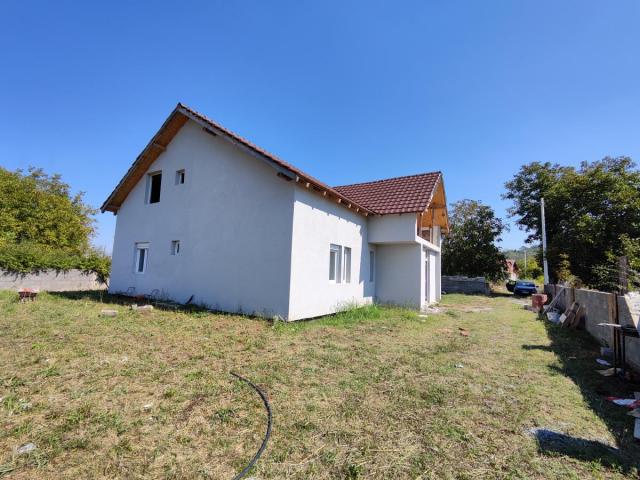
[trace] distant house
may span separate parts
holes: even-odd
[[[517,264],[515,259],[507,259],[506,262],[507,266],[508,278],[511,280],[516,280],[519,276],[519,268]]]
[[[189,301],[223,311],[238,312],[295,320],[333,313],[346,306],[378,302],[399,304],[419,308],[440,299],[441,232],[449,230],[443,175],[435,172],[332,188],[182,104],[178,104],[101,207],[117,215],[109,291],[139,295],[152,293],[182,303]]]

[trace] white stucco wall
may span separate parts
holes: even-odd
[[[376,298],[380,303],[390,303],[415,308],[421,308],[424,302],[424,261],[422,245],[416,243],[412,244],[382,244],[377,246]]]
[[[207,134],[194,122],[189,120],[150,168],[148,172],[163,171],[160,203],[145,204],[146,178],[142,179],[130,193],[117,214],[110,292],[123,292],[134,286],[137,294],[147,294],[158,288],[164,296],[182,303],[194,295],[193,302],[226,311],[235,311],[287,318],[289,304],[290,258],[295,184],[277,178],[275,171],[263,161],[246,153],[222,138]],[[144,274],[134,273],[135,242],[146,242],[150,244],[147,269]],[[175,171],[185,168],[186,178],[184,185],[175,185]],[[181,254],[172,256],[170,250],[173,239],[181,242]]]
[[[398,243],[403,242],[415,243],[417,235],[417,215],[413,213],[405,214],[393,214],[381,216],[375,216],[369,217],[369,243]]]
[[[436,274],[437,272],[440,254],[431,250],[427,250],[423,253],[428,256],[428,265],[429,269],[428,276],[425,288],[426,288],[426,300],[429,304],[438,301],[438,283]]]
[[[375,290],[375,282],[369,282],[369,250],[376,250],[375,246],[367,244],[367,218],[300,186],[296,186],[294,210],[291,271],[291,295],[289,307],[289,316],[291,320],[313,317],[333,313],[347,305],[368,303],[372,302]],[[337,283],[329,280],[330,252],[330,244],[334,244],[352,248],[351,283]]]

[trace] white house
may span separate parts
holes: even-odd
[[[436,172],[332,188],[185,106],[179,103],[104,203],[101,210],[117,214],[109,292],[143,295],[152,294],[181,303],[191,302],[219,310],[296,320],[334,313],[345,306],[379,302],[421,308],[440,299],[440,255],[441,233],[449,228],[442,173]]]

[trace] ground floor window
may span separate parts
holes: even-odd
[[[344,279],[345,283],[350,283],[351,281],[351,248],[347,247],[344,247]]]
[[[330,254],[329,258],[330,262],[329,269],[329,280],[340,284],[341,274],[341,267],[342,247],[338,245],[332,244],[330,246]]]
[[[149,245],[148,243],[136,243],[135,258],[135,272],[141,274],[145,273],[147,264]]]

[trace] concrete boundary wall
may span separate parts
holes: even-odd
[[[74,269],[66,272],[48,271],[27,274],[13,273],[2,270],[0,270],[0,290],[13,290],[17,291],[21,288],[37,289],[41,291],[69,291],[96,290],[106,288],[106,285],[100,282],[95,273],[84,273],[83,271]]]
[[[484,277],[446,276],[441,276],[441,288],[443,292],[450,293],[479,294],[484,294],[488,295],[490,292],[490,288],[489,284]]]
[[[557,308],[563,311],[570,307],[574,301],[584,306],[586,310],[585,319],[585,328],[599,343],[613,346],[611,327],[599,327],[597,323],[618,323],[622,325],[634,325],[631,313],[630,301],[628,297],[592,290],[572,288],[564,288],[558,285],[545,285],[545,291],[552,299],[557,295],[561,296],[556,304]],[[626,353],[627,361],[635,370],[640,371],[640,339],[632,338],[626,338]],[[618,318],[616,322],[616,309]]]

